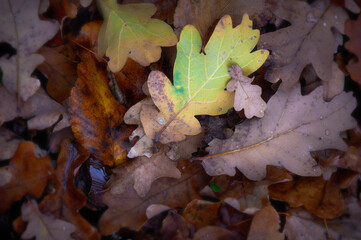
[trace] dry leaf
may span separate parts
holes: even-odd
[[[340,136],[340,133],[355,126],[356,122],[350,115],[356,106],[356,102],[351,93],[343,93],[337,96],[330,102],[323,102],[323,88],[319,87],[307,96],[301,96],[299,85],[287,92],[280,90],[270,99],[267,105],[267,110],[264,117],[258,120],[248,120],[236,126],[235,132],[231,138],[224,140],[216,139],[209,143],[210,155],[203,158],[203,164],[208,174],[213,175],[225,174],[234,176],[236,167],[250,179],[255,180],[261,180],[266,174],[266,165],[284,166],[288,170],[302,176],[317,176],[321,174],[321,169],[308,152],[331,148],[346,150],[347,146]]]
[[[322,218],[326,218],[330,219],[338,217],[342,214],[344,209],[343,198],[341,194],[341,188],[347,188],[357,174],[352,172],[340,171],[334,173],[329,181],[324,180],[322,177],[301,177],[297,180],[271,185],[269,188],[271,198],[281,201],[285,201],[289,203],[291,207],[297,207],[304,206],[308,212],[312,213]]]
[[[279,216],[275,209],[271,206],[267,206],[261,210],[256,213],[253,218],[250,230],[247,239],[250,240],[261,240],[266,238],[270,240],[282,240],[285,238],[284,233],[279,232],[280,227],[279,222],[280,221]]]
[[[70,239],[74,239],[70,236],[77,228],[72,224],[62,220],[57,219],[53,216],[45,215],[40,212],[37,204],[35,200],[30,200],[22,205],[21,212],[22,210],[22,219],[28,223],[25,232],[21,235],[22,239],[29,239],[34,237],[38,240],[53,240]]]
[[[214,226],[207,226],[197,231],[194,235],[193,240],[227,240],[242,239],[242,236],[236,232],[233,232],[223,228]]]
[[[123,115],[125,110],[124,106],[117,102],[111,93],[107,84],[108,80],[104,65],[98,63],[92,54],[88,54],[83,57],[83,61],[78,66],[78,78],[74,88],[72,90],[70,100],[70,107],[69,111],[71,115],[71,125],[76,138],[88,152],[108,165],[111,166],[119,164],[126,160],[127,150],[127,139],[130,134],[129,130],[121,126]]]
[[[11,1],[2,1],[2,7],[0,11],[0,18],[3,26],[0,30],[0,42],[6,42],[16,49],[16,55],[10,58],[2,57],[0,59],[0,63],[3,73],[3,83],[5,87],[9,92],[25,101],[35,93],[40,86],[40,81],[37,79],[30,76],[35,69],[36,66],[43,62],[44,58],[38,54],[34,54],[40,47],[54,36],[59,31],[59,25],[50,21],[43,21],[38,18],[38,12],[39,0],[31,1],[13,0]]]
[[[330,160],[330,165],[333,166],[347,169],[361,173],[361,156],[358,148],[357,148],[353,146],[349,146],[347,150],[343,156],[341,157],[338,155]]]
[[[44,56],[45,60],[42,64],[38,66],[38,69],[48,77],[47,88],[47,92],[55,99],[59,102],[62,102],[70,96],[70,92],[76,80],[77,75],[76,70],[76,64],[69,59],[60,52],[64,49],[64,45],[56,48],[50,48],[44,46],[38,50],[38,53]]]
[[[98,41],[99,45],[98,52],[100,56],[105,55],[110,58],[108,65],[112,72],[117,72],[122,69],[128,57],[134,60],[143,66],[148,66],[150,63],[158,61],[161,55],[161,46],[172,46],[176,44],[177,38],[171,27],[161,20],[150,18],[155,14],[156,10],[155,5],[148,3],[126,4],[119,5],[116,0],[98,0],[97,5],[104,18],[104,22],[99,32],[99,36]]]
[[[317,74],[323,82],[333,81],[335,77],[332,73],[333,56],[335,45],[335,39],[332,30],[333,28],[337,29],[340,33],[344,33],[344,24],[348,16],[344,10],[334,5],[329,0],[322,0],[314,1],[310,6],[306,1],[287,0],[277,1],[277,3],[272,9],[277,16],[290,22],[291,26],[272,32],[266,33],[261,36],[259,45],[263,48],[272,50],[272,54],[270,57],[273,67],[266,76],[267,81],[276,82],[282,78],[282,85],[284,90],[290,90],[298,81],[301,73],[307,64],[312,64]],[[342,87],[338,89],[337,94],[341,93],[343,89],[343,85],[337,84]],[[324,95],[329,95],[325,90]]]
[[[177,214],[172,211],[169,211],[168,214],[162,223],[162,227],[160,230],[160,234],[162,235],[162,239],[167,240],[190,240],[190,237],[192,233],[192,226],[181,216]]]
[[[53,178],[53,169],[52,169],[49,156],[39,158],[35,156],[35,145],[31,142],[21,142],[15,154],[8,165],[1,168],[1,175],[0,179],[3,179],[5,175],[7,179],[6,184],[0,184],[0,206],[0,211],[1,213],[9,209],[14,201],[18,201],[26,194],[30,194],[38,198],[40,198],[49,180]]]
[[[187,203],[196,198],[200,198],[199,191],[208,183],[209,178],[202,170],[200,166],[194,163],[190,164],[186,162],[182,162],[178,167],[182,173],[182,177],[180,179],[168,178],[160,178],[153,183],[148,194],[144,197],[139,197],[139,196],[131,185],[126,191],[121,194],[112,194],[111,190],[112,186],[110,186],[110,190],[106,192],[103,196],[104,203],[109,207],[99,220],[99,227],[101,235],[108,235],[116,231],[122,227],[128,227],[131,229],[137,229],[145,222],[146,218],[145,212],[148,206],[152,204],[161,204],[166,205],[172,208],[181,207],[185,207]]]
[[[29,119],[27,122],[28,128],[31,129],[41,130],[52,126],[56,124],[53,131],[58,131],[66,127],[70,126],[68,115],[65,108],[61,105],[49,97],[43,89],[39,88],[35,94],[22,104],[20,108],[17,108],[16,104],[16,100],[15,96],[11,95],[5,88],[0,88],[0,124],[11,120],[17,117],[21,117],[25,119]]]
[[[82,163],[86,161],[88,157],[88,155],[78,151],[75,147],[68,139],[62,142],[62,147],[57,162],[56,177],[54,181],[54,191],[50,194],[46,196],[40,204],[40,208],[43,213],[50,213],[57,218],[71,223],[75,225],[76,229],[73,235],[76,239],[85,239],[94,240],[99,239],[99,237],[96,229],[90,225],[88,221],[83,218],[83,217],[78,211],[86,205],[87,201],[86,195],[81,190],[76,188],[74,184],[76,169],[80,167]]]
[[[221,218],[219,212],[220,207],[222,203],[220,202],[215,202],[217,203],[202,200],[194,199],[186,206],[182,214],[183,217],[189,222],[193,224],[196,228],[196,229],[200,229],[207,226],[214,225],[220,225]]]
[[[357,62],[352,62],[347,65],[347,70],[348,70],[350,74],[352,79],[358,83],[360,86],[361,84],[361,50],[360,46],[361,36],[361,17],[360,15],[356,21],[350,20],[347,21],[345,25],[345,33],[350,39],[349,41],[345,43],[345,48],[353,53],[357,56],[358,60]]]
[[[146,157],[140,157],[133,159],[128,162],[123,166],[122,165],[117,168],[113,169],[113,173],[109,181],[108,185],[110,184],[111,188],[110,190],[112,194],[120,194],[127,190],[131,185],[140,197],[145,197],[149,190],[152,184],[155,180],[163,177],[180,178],[181,174],[177,167],[177,162],[170,160],[166,155],[167,150],[168,152],[169,147],[162,147],[159,151],[150,158]]]
[[[234,107],[236,111],[240,111],[244,109],[245,116],[249,119],[255,116],[260,118],[264,116],[264,112],[267,108],[265,101],[261,98],[261,94],[262,90],[259,86],[250,84],[254,80],[242,74],[242,69],[237,65],[233,65],[229,69],[229,74],[231,75],[232,79],[228,82],[227,87],[227,91],[231,92],[235,91]]]
[[[175,11],[174,20],[174,25],[176,28],[176,32],[179,33],[182,29],[182,28],[188,24],[194,25],[197,29],[203,39],[207,39],[207,35],[211,29],[214,23],[218,21],[223,15],[230,15],[236,25],[240,24],[244,14],[248,14],[257,27],[264,26],[273,17],[269,9],[274,3],[268,0],[253,0],[251,3],[246,0],[237,0],[233,1],[227,0],[200,0],[196,1],[188,0],[179,0]]]

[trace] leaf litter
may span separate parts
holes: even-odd
[[[210,1],[136,0],[60,1],[56,0],[24,2],[4,1],[1,42],[0,129],[0,165],[1,218],[4,238],[71,239],[129,238],[134,239],[262,239],[266,237],[273,239],[311,239],[329,237],[354,239],[359,238],[358,228],[360,155],[359,108],[357,104],[360,94],[358,83],[358,43],[359,2],[318,0],[313,1],[233,0]]]

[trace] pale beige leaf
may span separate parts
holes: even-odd
[[[18,138],[13,132],[4,127],[0,127],[0,160],[3,160],[12,158],[18,147],[19,143],[23,141],[23,139]]]
[[[210,155],[203,160],[203,164],[208,174],[213,175],[227,174],[233,176],[236,167],[250,179],[255,180],[261,180],[266,174],[266,165],[284,166],[288,170],[301,176],[319,176],[322,171],[310,154],[311,151],[333,148],[345,151],[347,146],[340,136],[341,132],[356,126],[356,122],[350,115],[356,106],[356,101],[351,92],[338,95],[330,102],[323,101],[323,88],[319,87],[307,96],[302,96],[300,92],[300,86],[298,85],[287,92],[280,90],[267,103],[268,108],[263,118],[258,120],[247,120],[236,127],[235,132],[231,138],[224,140],[216,139],[209,143]],[[219,154],[214,156],[211,154]]]
[[[177,162],[171,160],[165,155],[169,147],[163,147],[155,154],[151,158],[145,157],[139,157],[132,160],[124,166],[113,169],[113,173],[109,182],[111,186],[111,190],[110,190],[112,194],[120,194],[124,192],[129,186],[133,186],[135,190],[140,197],[144,197],[148,192],[153,181],[159,178],[164,177],[180,178],[181,174],[177,167]]]
[[[284,233],[281,233],[278,231],[280,227],[279,224],[279,218],[278,214],[275,209],[271,206],[268,206],[257,212],[253,218],[249,233],[247,239],[250,240],[261,240],[267,238],[265,239],[272,240],[283,240],[285,236],[284,237]]]
[[[298,81],[301,73],[306,65],[311,64],[323,83],[328,82],[333,79],[332,68],[335,43],[335,38],[332,29],[336,28],[338,32],[344,34],[344,24],[348,16],[344,10],[331,3],[331,1],[325,0],[314,1],[310,6],[306,1],[288,0],[281,0],[272,9],[277,16],[290,22],[291,26],[272,32],[261,35],[259,46],[273,51],[270,57],[272,64],[272,69],[266,75],[267,81],[276,82],[282,78],[283,89],[288,90],[292,88]],[[337,94],[342,93],[343,87],[338,88]]]
[[[28,222],[26,229],[22,236],[23,239],[28,239],[34,237],[38,240],[53,240],[74,239],[69,235],[76,230],[76,227],[72,224],[65,221],[59,219],[55,219],[55,217],[50,215],[45,215],[41,213],[35,200],[31,200],[31,201],[24,203],[21,208],[23,221]]]
[[[70,126],[67,113],[65,108],[61,105],[49,97],[41,87],[31,98],[30,98],[25,102],[22,103],[21,107],[17,110],[16,101],[16,97],[8,92],[5,88],[0,88],[0,124],[9,121],[17,117],[21,117],[25,119],[29,119],[27,123],[29,129],[34,129],[39,130],[47,128],[57,123],[53,131],[57,131],[66,127]],[[62,115],[62,119],[58,122],[58,121]]]
[[[17,94],[24,100],[26,100],[35,93],[40,86],[40,81],[29,76],[35,69],[35,67],[43,61],[43,56],[36,54],[32,54],[35,52],[58,32],[60,26],[55,22],[40,20],[38,16],[39,0],[31,1],[18,0],[6,1],[1,1],[0,20],[4,27],[0,28],[0,42],[6,42],[16,49],[17,54],[9,59],[4,56],[0,60],[0,65],[4,73],[3,82],[5,87],[13,94]]]
[[[250,84],[254,80],[242,74],[242,69],[237,65],[232,65],[229,69],[229,74],[231,75],[232,79],[228,82],[227,87],[227,91],[231,92],[235,91],[236,92],[235,96],[234,107],[236,111],[240,111],[244,109],[245,116],[249,119],[255,116],[260,118],[264,116],[264,112],[267,106],[265,102],[261,97],[262,88],[258,86]]]

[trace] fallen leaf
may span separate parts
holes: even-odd
[[[118,165],[126,160],[127,150],[127,139],[130,134],[128,129],[121,126],[123,115],[125,110],[124,106],[117,102],[109,90],[107,83],[108,79],[104,66],[96,61],[95,57],[91,53],[83,57],[82,61],[78,66],[78,78],[74,88],[72,90],[70,100],[70,107],[69,111],[71,115],[70,121],[75,137],[88,152],[105,163],[110,166]]]
[[[138,229],[146,220],[146,215],[145,213],[148,206],[152,204],[161,204],[169,206],[170,208],[185,207],[187,203],[196,198],[200,198],[199,191],[208,183],[209,178],[202,170],[200,166],[194,163],[192,165],[184,160],[178,167],[182,174],[180,179],[168,178],[161,178],[153,182],[149,191],[145,197],[140,197],[131,185],[128,189],[121,194],[112,194],[111,187],[104,193],[103,198],[104,202],[109,207],[101,217],[98,224],[101,235],[108,235],[116,231],[122,227],[127,227],[131,229]]]
[[[265,239],[265,237],[270,240],[282,240],[285,238],[285,234],[280,232],[279,231],[280,227],[279,222],[280,221],[279,216],[275,209],[271,206],[267,206],[261,210],[256,213],[253,218],[249,233],[247,238],[248,240],[252,240]]]
[[[232,79],[228,82],[227,87],[227,91],[231,92],[235,91],[234,107],[236,111],[240,111],[244,109],[245,116],[249,119],[255,116],[260,118],[264,116],[264,112],[267,108],[265,101],[261,98],[261,94],[262,90],[259,86],[250,84],[254,78],[248,78],[242,74],[242,69],[237,65],[233,65],[229,69],[229,74],[231,75]]]
[[[22,239],[29,239],[34,237],[38,240],[43,240],[66,239],[74,239],[70,235],[75,231],[76,227],[72,224],[62,220],[57,219],[53,216],[45,215],[41,213],[35,200],[30,200],[22,205],[21,211],[22,213],[22,219],[28,223],[25,232],[21,235]]]
[[[215,202],[217,203],[202,200],[194,199],[186,206],[182,214],[183,217],[189,222],[193,224],[196,228],[196,229],[200,229],[207,226],[214,225],[220,225],[220,222],[219,209],[222,203],[220,202]]]
[[[220,227],[214,226],[207,226],[197,231],[194,235],[193,240],[224,240],[243,239],[241,236],[241,235],[236,232],[230,231],[226,229]]]
[[[128,57],[134,60],[143,66],[147,66],[151,63],[159,60],[161,53],[161,46],[172,46],[176,44],[177,38],[171,27],[161,20],[150,18],[157,11],[155,5],[149,3],[129,4],[120,5],[114,0],[98,0],[97,4],[104,18],[104,22],[100,30],[98,41],[99,46],[98,51],[99,55],[105,55],[110,58],[108,65],[112,72],[117,72],[122,69]]]
[[[39,206],[42,213],[50,213],[58,219],[64,220],[76,226],[75,232],[72,235],[77,239],[99,239],[99,237],[96,229],[90,225],[88,221],[83,218],[83,217],[78,211],[86,205],[87,201],[85,194],[74,186],[76,169],[80,167],[82,163],[86,161],[88,157],[88,155],[78,151],[74,145],[68,140],[62,142],[62,147],[57,162],[56,177],[54,181],[54,191],[43,199]]]
[[[225,16],[219,21],[213,34],[205,48],[205,54],[201,53],[202,42],[199,34],[195,27],[188,25],[183,30],[177,48],[177,56],[174,68],[174,86],[162,72],[152,71],[148,78],[148,88],[154,102],[160,112],[148,106],[142,106],[141,119],[146,135],[163,143],[174,142],[182,140],[188,135],[198,135],[202,130],[199,122],[193,115],[218,115],[226,113],[233,105],[234,94],[224,91],[229,77],[227,71],[230,64],[236,63],[243,69],[244,75],[249,75],[262,65],[268,55],[268,51],[260,50],[250,53],[256,45],[259,35],[259,30],[252,30],[252,24],[247,15],[244,15],[242,23],[233,29],[231,17]]]
[[[9,58],[3,57],[0,58],[0,63],[3,73],[3,83],[6,89],[12,94],[16,95],[18,100],[22,99],[24,102],[37,91],[40,86],[40,81],[37,79],[30,76],[35,69],[37,65],[43,62],[44,58],[38,54],[34,54],[40,47],[54,36],[59,29],[59,25],[50,21],[43,21],[38,18],[38,12],[39,0],[31,1],[14,0],[12,1],[3,1],[0,13],[0,18],[3,26],[7,26],[0,29],[0,42],[6,42],[16,49],[16,55]]]
[[[341,194],[341,189],[348,187],[357,174],[352,172],[340,171],[334,173],[329,181],[324,180],[322,177],[301,177],[297,180],[276,184],[269,186],[270,196],[273,199],[287,202],[292,207],[297,207],[304,206],[308,212],[312,213],[322,218],[332,219],[341,216],[344,209],[343,198]]]
[[[266,176],[266,165],[283,166],[288,170],[302,176],[317,176],[321,174],[321,168],[316,163],[309,152],[325,149],[333,148],[345,151],[347,146],[340,136],[340,132],[354,127],[357,123],[350,115],[356,106],[356,102],[351,93],[343,93],[337,96],[330,102],[323,102],[323,88],[319,87],[307,96],[301,96],[299,84],[287,92],[280,90],[270,99],[267,105],[267,110],[264,117],[258,120],[248,120],[236,126],[236,130],[231,138],[224,140],[216,139],[209,143],[210,156],[203,157],[203,164],[208,174],[213,175],[225,174],[234,176],[236,167],[250,179],[255,180],[260,180]]]
[[[254,0],[251,4],[245,0],[230,1],[228,0],[201,0],[197,1],[187,0],[179,0],[174,15],[174,25],[176,28],[176,32],[180,32],[185,25],[190,24],[195,26],[203,39],[207,39],[207,33],[211,30],[212,24],[219,20],[223,15],[230,15],[234,23],[238,25],[241,21],[244,14],[248,14],[255,24],[258,27],[266,25],[268,21],[272,19],[273,16],[269,9],[274,3],[268,0]]]
[[[44,46],[38,50],[38,53],[44,56],[45,60],[42,64],[38,66],[38,69],[48,77],[47,86],[47,92],[55,99],[59,102],[62,102],[70,96],[70,92],[75,82],[77,77],[76,68],[76,64],[68,59],[68,58],[61,53],[64,47],[62,46],[55,48],[51,48]]]
[[[361,239],[361,232],[359,226],[360,222],[361,210],[359,203],[357,199],[353,197],[345,198],[345,210],[343,215],[337,219],[331,220],[327,220],[327,227],[325,226],[325,222],[321,219],[316,217],[305,211],[300,209],[295,209],[291,210],[286,218],[285,233],[288,239],[302,240],[325,239],[325,235],[330,239]]]
[[[84,24],[81,29],[77,36],[74,39],[75,42],[91,50],[96,53],[98,52],[98,34],[100,29],[103,22],[101,21],[91,21],[91,22]],[[81,48],[77,50],[85,53],[81,54],[77,54],[80,56],[85,55],[88,51],[82,48]]]
[[[360,150],[353,146],[349,146],[347,150],[343,156],[342,157],[338,155],[330,160],[330,165],[333,166],[341,168],[343,168],[355,171],[361,173],[361,156],[359,151]]]
[[[163,219],[161,230],[160,228],[160,233],[162,237],[162,239],[167,240],[186,240],[191,239],[190,236],[192,235],[192,231],[191,224],[190,224],[181,216],[176,213],[172,211],[168,211],[168,214],[164,220]]]
[[[356,55],[358,59],[358,61],[356,62],[352,62],[347,65],[347,70],[348,70],[350,74],[352,79],[360,85],[361,85],[361,50],[359,46],[359,42],[361,41],[361,18],[360,15],[356,21],[352,20],[350,20],[346,21],[345,26],[345,33],[350,39],[349,41],[345,43],[345,48]]]
[[[52,169],[49,156],[38,158],[35,154],[35,147],[34,143],[26,141],[19,144],[18,148],[8,165],[1,168],[1,180],[6,174],[8,179],[5,184],[0,184],[0,206],[0,213],[4,212],[9,209],[14,201],[20,200],[26,194],[30,194],[38,198],[40,198],[49,180],[53,178],[53,169]]]
[[[232,177],[224,175],[213,177],[211,181],[220,188],[220,191],[214,193],[215,197],[220,200],[223,201],[238,210],[244,213],[251,215],[269,205],[270,205],[269,198],[268,186],[275,183],[288,181],[292,180],[292,176],[286,170],[282,169],[272,166],[267,166],[267,175],[265,179],[261,181],[254,182],[249,180],[243,176],[235,175],[237,176]]]
[[[167,23],[172,24],[173,24],[173,18],[175,10],[177,4],[177,0],[140,0],[142,1],[136,0],[125,0],[121,3],[125,4],[136,3],[141,3],[139,2],[146,3],[151,3],[155,5],[157,9],[157,10],[153,17],[156,18],[163,20],[167,20]]]
[[[41,130],[55,125],[53,131],[55,132],[60,130],[66,127],[70,126],[68,115],[65,108],[57,102],[50,98],[42,88],[39,88],[36,93],[31,96],[27,101],[22,103],[20,108],[17,108],[16,104],[16,100],[15,96],[11,94],[4,88],[0,88],[0,124],[5,122],[10,121],[17,117],[21,117],[25,119],[29,119],[27,122],[28,128],[31,129]]]
[[[159,151],[150,158],[146,157],[140,157],[133,159],[125,164],[124,166],[120,165],[118,168],[112,169],[113,173],[108,183],[111,187],[111,194],[120,194],[127,190],[128,187],[130,186],[134,187],[134,189],[140,197],[145,197],[149,190],[153,182],[157,179],[164,177],[177,178],[179,179],[181,177],[181,173],[177,168],[177,162],[170,160],[166,155],[167,150],[168,152],[169,147],[162,147]]]
[[[323,83],[330,81],[335,77],[332,73],[333,56],[335,45],[335,40],[332,29],[337,29],[342,35],[344,32],[344,24],[348,16],[344,10],[334,5],[329,1],[314,1],[311,5],[303,1],[295,1],[283,0],[278,2],[272,9],[275,15],[290,22],[292,25],[274,32],[270,32],[262,35],[259,44],[262,47],[273,51],[270,57],[273,66],[266,76],[267,80],[274,83],[282,78],[282,86],[284,90],[290,90],[298,81],[301,73],[307,64],[311,64]],[[338,89],[337,94],[341,93],[343,89],[343,85]],[[327,95],[326,90],[323,94]]]

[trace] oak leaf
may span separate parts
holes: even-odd
[[[261,98],[261,94],[262,90],[260,86],[250,84],[254,78],[248,78],[242,74],[242,69],[237,65],[233,65],[229,69],[229,74],[231,75],[232,79],[228,82],[227,87],[227,91],[231,92],[235,91],[234,107],[236,111],[240,111],[244,109],[245,116],[249,119],[255,116],[260,118],[264,116],[264,112],[267,108],[265,101]]]
[[[54,191],[45,197],[39,205],[39,207],[43,213],[50,214],[58,219],[62,219],[75,225],[76,229],[72,235],[77,239],[90,239],[94,240],[99,239],[97,231],[87,220],[86,221],[78,211],[85,206],[87,202],[87,197],[81,190],[76,188],[75,184],[75,177],[76,171],[88,158],[88,154],[78,151],[74,145],[67,139],[62,142],[61,151],[58,158],[54,181]]]
[[[71,90],[70,107],[69,111],[71,115],[70,120],[72,128],[76,138],[88,152],[108,165],[111,166],[119,164],[126,160],[127,150],[127,139],[130,134],[127,128],[121,127],[123,116],[125,110],[124,106],[117,102],[111,93],[107,84],[108,80],[106,71],[104,65],[98,63],[92,54],[87,54],[78,65],[78,78],[74,88]]]
[[[337,96],[329,103],[322,100],[323,88],[319,87],[307,96],[302,96],[300,92],[300,86],[296,86],[287,93],[279,89],[266,105],[268,109],[262,119],[248,120],[236,126],[235,132],[231,138],[224,140],[216,139],[209,143],[210,155],[204,158],[203,164],[208,174],[213,175],[227,174],[233,177],[236,167],[250,179],[255,180],[261,180],[266,174],[266,165],[284,166],[288,170],[301,176],[316,176],[321,174],[321,170],[309,152],[329,148],[333,148],[345,151],[347,146],[340,136],[340,132],[353,128],[356,124],[355,120],[350,116],[356,105],[355,99],[351,93],[343,93]]]
[[[350,41],[346,42],[344,47],[353,53],[357,56],[358,60],[357,62],[352,62],[347,65],[347,69],[349,72],[351,76],[351,78],[355,81],[361,86],[361,49],[359,45],[359,44],[361,40],[361,18],[360,15],[356,21],[350,20],[347,21],[345,25],[345,34],[349,36],[350,40]]]
[[[21,99],[25,101],[35,93],[40,86],[40,81],[37,79],[30,76],[35,69],[37,65],[43,62],[44,58],[38,54],[34,54],[40,47],[54,36],[59,29],[59,25],[50,21],[43,21],[38,18],[38,9],[40,0],[32,1],[12,0],[14,1],[3,1],[1,10],[0,11],[0,19],[4,27],[0,28],[0,42],[6,42],[16,49],[16,55],[9,58],[3,57],[0,58],[0,63],[3,73],[3,83],[6,89],[11,93],[17,96],[18,101]]]
[[[266,79],[271,82],[276,82],[282,78],[282,85],[284,90],[290,90],[298,81],[301,73],[307,64],[312,64],[317,74],[321,79],[323,83],[337,81],[344,80],[338,78],[334,79],[332,72],[333,56],[335,45],[335,40],[332,29],[337,29],[342,35],[344,32],[344,24],[348,16],[344,10],[334,5],[329,1],[314,1],[311,5],[304,1],[288,0],[277,1],[277,3],[272,9],[275,15],[290,22],[291,26],[272,32],[266,33],[261,36],[259,45],[263,48],[273,50],[270,59],[273,65],[271,69],[266,75]],[[336,95],[342,92],[343,88],[343,84],[338,84],[339,88]],[[326,89],[324,94],[327,95]]]
[[[30,200],[22,205],[21,211],[22,213],[22,219],[28,223],[25,231],[22,235],[22,239],[29,239],[34,237],[38,240],[43,240],[72,239],[71,234],[75,231],[76,227],[72,224],[62,220],[57,219],[53,216],[41,213],[35,200]]]
[[[38,50],[38,53],[44,56],[45,60],[42,64],[38,66],[39,70],[48,77],[47,86],[47,92],[55,99],[59,102],[62,102],[70,96],[70,92],[76,80],[77,76],[76,68],[76,64],[61,53],[65,46],[54,48],[44,46]]]
[[[18,137],[11,131],[4,127],[0,127],[0,161],[12,158],[17,149],[19,144],[24,140]]]
[[[229,77],[227,71],[231,64],[237,64],[243,69],[244,75],[249,75],[262,65],[268,55],[268,51],[260,50],[250,53],[257,44],[259,34],[259,30],[252,30],[252,21],[249,20],[248,15],[244,15],[242,23],[233,29],[230,16],[224,16],[219,22],[205,48],[204,53],[201,53],[202,43],[201,38],[196,28],[190,25],[186,26],[181,33],[180,40],[177,46],[177,56],[174,67],[174,86],[162,72],[156,71],[151,72],[148,79],[148,87],[152,98],[159,111],[150,108],[142,109],[141,114],[141,120],[147,137],[158,140],[163,143],[180,141],[184,139],[186,135],[195,135],[201,132],[201,125],[194,115],[218,115],[226,113],[233,105],[234,94],[224,91]]]
[[[112,194],[120,194],[124,192],[129,186],[133,186],[135,190],[140,197],[144,197],[150,189],[152,183],[157,179],[163,177],[180,178],[181,174],[177,167],[177,162],[170,160],[166,155],[167,150],[168,152],[169,147],[162,147],[159,151],[150,158],[146,157],[140,157],[133,159],[128,163],[123,166],[121,165],[117,168],[113,169],[113,173],[108,183],[106,184],[111,185],[111,190],[110,190]]]
[[[174,15],[174,24],[177,33],[181,31],[183,27],[189,24],[195,26],[201,35],[202,39],[206,40],[210,36],[209,32],[214,26],[213,24],[224,15],[230,15],[234,23],[238,25],[242,20],[243,14],[248,14],[256,26],[259,27],[266,25],[268,21],[272,20],[273,16],[269,9],[275,1],[265,0],[254,0],[251,5],[247,0],[228,1],[230,0],[200,0],[196,1],[188,0],[179,0]]]
[[[10,208],[12,203],[21,199],[26,194],[30,194],[38,198],[40,198],[49,180],[53,178],[54,173],[51,165],[49,156],[38,158],[35,154],[35,145],[31,142],[21,142],[19,145],[17,150],[11,160],[8,166],[2,167],[0,171],[1,175],[0,179],[3,180],[6,175],[8,180],[4,183],[6,184],[0,183],[0,195],[2,196],[0,199],[0,212],[4,212]]]
[[[149,3],[127,4],[119,5],[116,0],[98,0],[97,4],[104,18],[104,22],[100,30],[98,40],[99,47],[98,50],[99,55],[107,55],[110,59],[108,66],[112,72],[117,72],[122,69],[128,57],[134,60],[143,66],[147,66],[151,63],[159,60],[161,53],[161,46],[172,46],[176,44],[177,38],[171,27],[161,20],[150,18],[155,14],[156,10],[155,5]]]
[[[166,205],[172,208],[179,207],[184,207],[192,200],[196,198],[200,198],[199,191],[208,183],[209,178],[202,170],[201,166],[195,163],[191,164],[186,161],[184,161],[177,165],[182,174],[180,179],[168,178],[160,178],[153,183],[148,193],[144,197],[140,197],[136,192],[132,186],[130,186],[121,194],[113,194],[111,190],[113,186],[109,185],[109,190],[104,193],[103,198],[104,202],[109,207],[100,218],[98,226],[102,235],[108,235],[116,231],[122,227],[127,227],[133,229],[138,229],[146,220],[146,215],[145,213],[148,206],[152,204],[161,204]]]
[[[279,223],[280,219],[278,214],[275,209],[271,206],[267,206],[255,214],[252,220],[252,225],[251,223],[250,231],[247,237],[248,240],[255,240],[264,239],[267,235],[267,239],[274,240],[282,240],[285,238],[285,234],[278,231],[280,227]]]
[[[334,173],[328,181],[324,180],[323,177],[301,177],[296,180],[283,183],[279,183],[269,186],[270,196],[273,199],[288,202],[291,207],[297,207],[304,206],[308,212],[312,213],[322,218],[332,219],[342,215],[344,208],[343,197],[341,193],[341,189],[347,188],[355,177],[358,175],[353,172],[340,171]]]
[[[62,105],[50,98],[42,88],[39,88],[36,93],[31,96],[26,102],[23,102],[19,108],[16,105],[16,97],[8,92],[4,87],[0,87],[0,124],[12,120],[17,117],[21,117],[25,119],[29,119],[27,122],[28,128],[31,129],[41,130],[55,125],[53,131],[55,132],[60,130],[66,127],[70,126],[68,114],[66,110]]]

